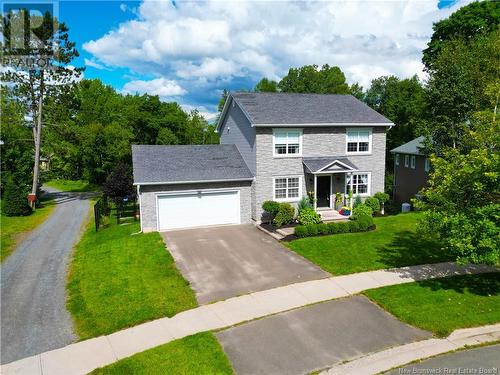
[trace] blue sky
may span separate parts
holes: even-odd
[[[178,2],[160,1],[60,1],[59,16],[69,26],[71,39],[76,42],[81,55],[73,64],[86,67],[85,78],[97,78],[123,92],[157,94],[164,100],[176,100],[187,110],[196,108],[208,117],[213,116],[222,89],[251,89],[261,77],[280,79],[290,67],[316,63],[340,66],[350,83],[359,82],[366,88],[374,77],[390,74],[405,77],[416,74],[425,79],[420,60],[421,54],[432,32],[432,23],[446,16],[471,0],[438,0],[400,1],[341,0],[328,2],[250,1],[227,2],[217,1]]]

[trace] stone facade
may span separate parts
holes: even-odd
[[[206,183],[186,184],[156,185],[145,185],[141,186],[139,195],[141,211],[141,219],[142,229],[144,232],[157,231],[157,204],[156,197],[162,193],[180,191],[202,191],[218,189],[231,189],[240,191],[240,212],[242,224],[252,222],[252,204],[251,192],[253,181],[237,181],[231,182]]]

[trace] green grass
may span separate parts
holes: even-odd
[[[98,186],[94,184],[89,183],[88,181],[80,180],[67,180],[56,179],[45,182],[44,185],[63,191],[70,192],[87,192],[94,191],[98,190]]]
[[[96,370],[90,373],[94,375],[133,374],[137,375],[142,374],[146,375],[155,374],[233,374],[234,372],[227,358],[219,344],[212,333],[208,332],[204,332],[168,343],[163,345],[132,356],[119,361],[111,365]]]
[[[411,325],[430,331],[439,336],[447,336],[455,329],[500,323],[500,273],[491,273],[489,274],[457,276],[392,286],[369,290],[363,293],[368,297],[401,320]]]
[[[110,225],[96,233],[92,219],[81,240],[77,245],[70,269],[67,306],[73,317],[77,334],[83,339],[109,333],[153,319],[166,316],[172,316],[181,311],[196,307],[197,305],[194,294],[188,283],[178,271],[171,256],[158,233],[136,234],[139,230],[138,222],[126,225],[116,225],[114,220],[110,220]]]
[[[287,244],[289,248],[318,265],[325,270],[335,275],[341,275],[372,270],[453,260],[451,256],[442,251],[438,243],[422,239],[415,233],[417,221],[421,213],[408,213],[391,216],[374,218],[377,230],[367,232],[305,238],[292,241]]]
[[[13,217],[9,217],[2,214],[0,218],[1,233],[0,236],[0,261],[3,262],[14,250],[19,243],[34,229],[44,221],[45,221],[54,208],[55,206],[53,199],[45,199],[41,198],[41,207],[37,208],[31,215],[27,216]]]

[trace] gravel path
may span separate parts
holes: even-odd
[[[89,193],[67,193],[57,192],[51,189],[44,189],[55,196],[57,205],[49,218],[31,233],[1,266],[1,349],[0,363],[7,363],[22,358],[67,345],[77,339],[72,326],[71,318],[65,306],[66,294],[66,281],[69,261],[73,246],[79,237],[89,209]]]

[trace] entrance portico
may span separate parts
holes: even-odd
[[[340,192],[342,195],[342,201],[339,205],[345,205],[349,189],[353,190],[353,173],[358,171],[357,167],[345,157],[320,157],[316,158],[303,158],[303,163],[308,174],[312,175],[313,183],[313,190],[315,199],[313,208],[317,211],[321,210],[336,209],[336,194]],[[345,183],[348,182],[350,186]]]

